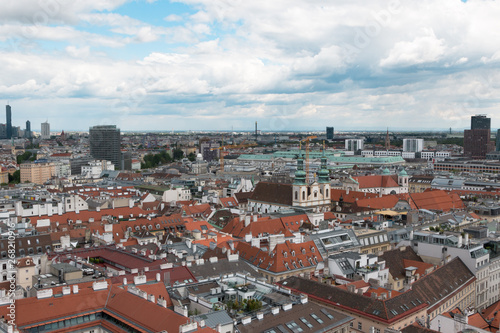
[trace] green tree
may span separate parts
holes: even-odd
[[[142,169],[151,168],[158,166],[158,165],[170,163],[172,160],[171,156],[165,151],[163,151],[157,154],[148,154],[144,156],[144,162],[140,164]]]
[[[191,162],[195,161],[196,157],[196,156],[197,155],[192,152],[187,156],[188,158]]]
[[[20,183],[20,170],[16,170],[12,175],[10,174],[8,175],[9,181],[9,183]]]
[[[179,160],[183,158],[184,157],[184,153],[181,149],[177,148],[173,150],[173,159],[175,160]]]
[[[29,151],[27,151],[22,154],[17,156],[16,158],[17,162],[17,164],[20,164],[26,161],[30,160],[32,161],[36,159],[36,155]]]

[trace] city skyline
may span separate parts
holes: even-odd
[[[434,130],[452,128],[456,130],[468,128],[471,114],[488,114],[492,119],[492,130],[500,126],[497,79],[499,61],[498,40],[500,5],[491,1],[396,2],[329,2],[316,5],[306,1],[231,3],[223,1],[187,0],[176,2],[156,1],[92,0],[77,4],[64,0],[49,2],[26,0],[6,4],[0,16],[0,59],[5,66],[0,82],[0,97],[13,108],[12,122],[20,125],[28,119],[36,126],[48,119],[55,130],[83,130],[94,125],[115,124],[123,130],[178,130],[251,130],[255,120],[262,131],[299,130],[322,130],[325,124],[334,124],[336,130],[380,130],[384,128]]]

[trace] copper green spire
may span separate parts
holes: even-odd
[[[306,185],[306,173],[304,170],[304,164],[300,148],[299,150],[299,154],[297,160],[297,169],[295,173],[295,179],[293,184],[296,185]]]

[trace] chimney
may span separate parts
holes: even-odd
[[[253,222],[257,222],[257,220],[258,216],[257,215],[253,215]]]
[[[388,295],[388,299],[392,298],[392,291],[390,290],[388,290],[387,297]]]
[[[378,297],[377,293],[373,292],[371,294],[371,298],[373,299],[377,299]]]
[[[125,276],[123,279],[123,284],[124,286],[127,285],[127,279]]]
[[[463,244],[463,239],[462,235],[459,235],[458,240],[458,245],[457,243],[458,248],[461,248]]]
[[[161,281],[160,273],[156,273],[156,281],[159,282]]]
[[[78,294],[79,290],[79,288],[77,284],[76,284],[74,285],[73,286],[73,294]]]
[[[251,221],[251,216],[245,216],[245,227],[249,226],[249,225]]]
[[[469,245],[469,234],[467,233],[465,233],[465,244],[463,245]]]
[[[356,288],[355,287],[354,285],[348,285],[347,288],[348,291],[352,293],[354,293]]]

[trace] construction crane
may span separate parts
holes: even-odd
[[[220,150],[219,157],[220,165],[220,169],[223,173],[224,169],[224,151],[227,149],[238,149],[258,145],[254,143],[250,144],[245,144],[246,139],[239,144],[237,145],[221,145],[220,147],[212,148],[210,149],[213,150]]]
[[[306,152],[305,165],[306,179],[306,183],[309,185],[309,144],[310,141],[317,138],[317,136],[309,136],[299,142],[306,142],[306,146],[305,150]]]

